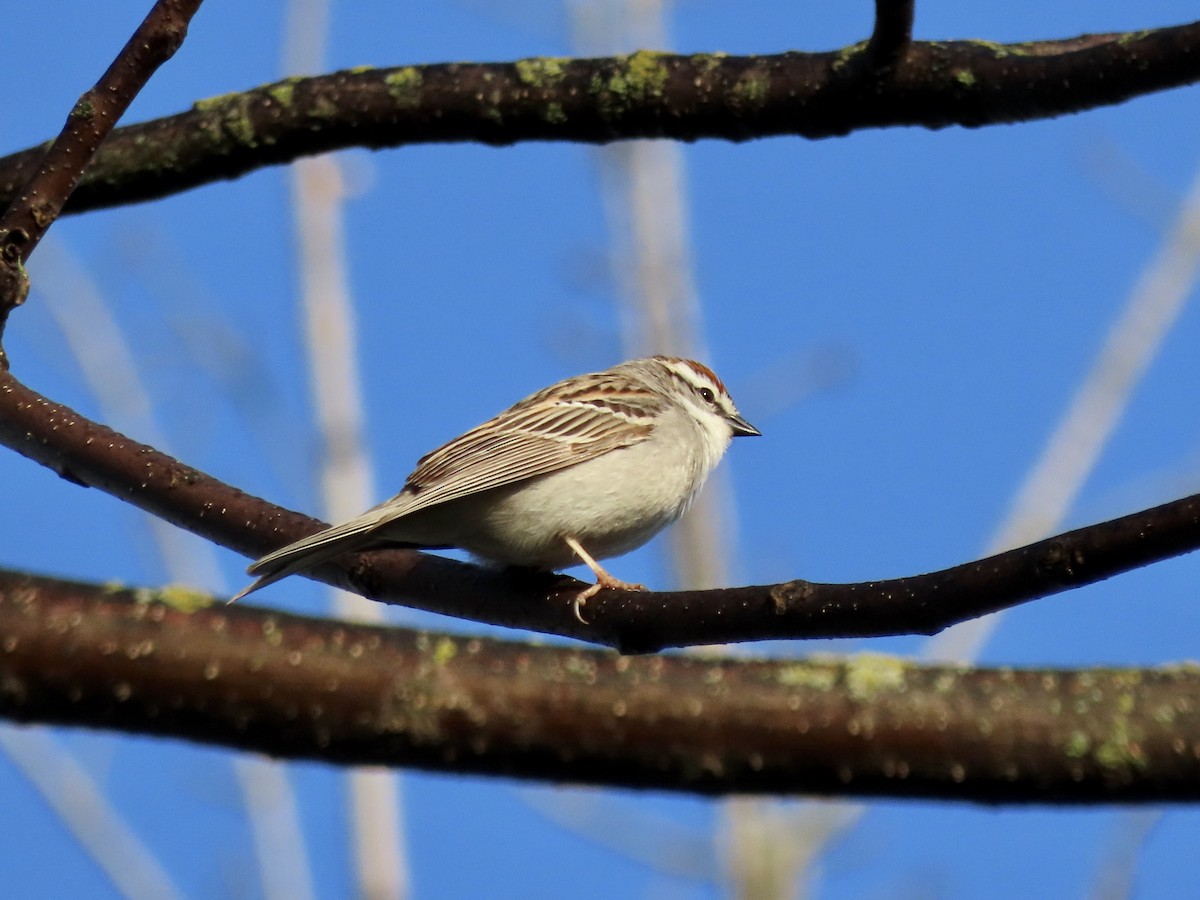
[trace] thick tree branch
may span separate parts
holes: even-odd
[[[160,197],[307,155],[353,146],[384,147],[433,142],[472,141],[499,145],[528,140],[601,142],[640,137],[748,139],[776,135],[828,137],[864,128],[912,125],[934,128],[994,124],[1041,119],[1118,103],[1142,95],[1200,80],[1200,22],[1135,33],[1087,35],[1066,40],[1003,45],[983,42],[909,42],[906,29],[907,3],[881,1],[873,40],[834,52],[737,57],[720,54],[682,56],[644,51],[628,56],[598,59],[535,58],[510,63],[440,64],[378,70],[355,70],[287,81],[201,102],[188,112],[117,130],[103,148],[67,207],[73,212]],[[37,148],[0,159],[0,199],[12,197],[42,157]]]
[[[876,655],[822,662],[706,660],[680,657],[628,658],[606,652],[544,647],[316,620],[246,606],[205,608],[189,613],[158,602],[166,592],[120,591],[0,571],[0,716],[21,721],[86,726],[192,740],[282,757],[427,768],[432,770],[716,794],[734,792],[937,798],[1002,803],[1108,803],[1200,800],[1200,672],[1193,665],[1147,670],[1026,671],[923,667]]]
[[[77,101],[58,137],[48,147],[26,151],[33,156],[4,200],[10,204],[0,220],[0,336],[10,310],[23,303],[28,291],[28,279],[23,265],[59,214],[81,178],[82,173],[126,109],[161,64],[171,57],[183,42],[190,21],[202,0],[159,0],[98,82]],[[6,365],[6,357],[0,348],[0,366]]]
[[[378,599],[474,620],[562,635],[631,652],[650,652],[668,647],[766,639],[863,636],[935,632],[959,621],[1087,584],[1200,547],[1200,499],[1197,495],[944,571],[895,580],[839,585],[794,581],[781,584],[708,591],[654,592],[602,591],[587,604],[588,625],[575,621],[570,604],[581,583],[560,576],[512,577],[414,551],[396,550],[359,554],[317,569],[314,576]],[[0,442],[82,485],[97,487],[140,508],[251,557],[310,533],[322,524],[246,494],[35,394],[7,373],[0,373]]]

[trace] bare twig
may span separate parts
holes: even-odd
[[[1094,882],[1088,895],[1093,900],[1131,900],[1139,895],[1137,877],[1147,844],[1162,823],[1165,811],[1165,807],[1153,807],[1145,809],[1129,809],[1111,823],[1112,832],[1104,840]]]
[[[911,43],[913,26],[915,0],[876,0],[875,5],[876,12],[874,29],[867,47],[867,55],[877,70],[890,68],[900,60]]]
[[[40,163],[14,195],[0,222],[0,335],[10,310],[23,303],[28,291],[28,279],[23,267],[35,247],[55,220],[78,183],[82,173],[121,116],[159,66],[173,55],[186,36],[187,26],[202,0],[159,0],[98,82],[77,101],[62,131],[47,151],[35,150]],[[0,366],[6,366],[6,358],[0,349]]]
[[[1154,258],[1147,264],[1066,413],[1054,431],[1036,464],[1032,467],[985,552],[994,553],[1046,536],[1061,526],[1128,405],[1135,390],[1194,291],[1200,270],[1200,173],[1195,174],[1191,187]],[[999,621],[994,615],[959,624],[928,643],[923,656],[932,662],[973,662]]]
[[[139,434],[154,445],[169,451],[167,439],[154,414],[152,398],[138,368],[134,351],[97,286],[63,244],[48,235],[30,266],[35,282],[35,295],[42,301],[62,336],[62,353],[74,360],[103,418],[126,431]],[[156,551],[169,581],[209,591],[220,590],[224,585],[215,547],[157,517],[149,515],[143,517],[152,539],[147,543]]]
[[[66,346],[77,361],[88,387],[107,418],[165,447],[165,437],[154,415],[152,401],[139,371],[134,352],[97,287],[60,243],[48,236],[32,265],[37,289],[64,336]],[[236,758],[232,764],[244,797],[265,900],[307,900],[313,896],[310,868],[304,849],[295,794],[285,767],[260,757]],[[151,515],[146,515],[155,544],[171,583],[216,590],[222,583],[215,547]],[[123,860],[100,859],[104,868],[125,868]],[[103,841],[90,845],[98,854],[112,849]]]
[[[30,781],[99,868],[103,871],[119,894],[129,900],[175,900],[184,896],[160,862],[131,828],[118,809],[99,788],[95,780],[71,753],[44,730],[3,728],[0,732],[0,747],[9,759]]]
[[[341,165],[332,155],[297,161],[291,171],[293,214],[301,295],[298,313],[303,322],[314,423],[322,451],[318,465],[322,510],[333,522],[347,519],[376,502],[372,467],[366,445],[355,314],[346,257],[346,232],[343,211],[345,192]],[[376,900],[398,900],[409,895],[409,878],[398,774],[379,767],[357,767],[346,773],[349,828],[347,836],[358,895]],[[327,0],[293,0],[288,5],[283,69],[288,73],[318,70],[323,67],[330,9]],[[345,590],[330,590],[334,616],[361,622],[382,623],[387,609]]]
[[[1144,370],[1148,367],[1193,290],[1200,256],[1200,174],[1197,178],[1163,241],[1163,245],[1144,271],[1074,399],[1013,500],[1010,511],[988,543],[986,552],[994,553],[1041,538],[1061,527],[1120,419]],[[920,657],[927,662],[973,664],[1001,621],[1003,611],[962,622],[936,635],[923,646]],[[1107,857],[1120,877],[1098,879],[1099,884],[1127,887],[1136,865],[1136,852],[1123,845],[1120,853]],[[818,808],[861,816],[867,809],[862,805],[826,804]],[[1146,829],[1134,826],[1129,833],[1144,834]]]

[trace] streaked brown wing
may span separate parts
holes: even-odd
[[[625,365],[605,372],[579,376],[540,391],[491,420],[420,459],[401,493],[355,518],[306,537],[257,560],[248,570],[259,579],[236,596],[234,600],[295,572],[303,571],[341,553],[372,546],[377,528],[421,509],[558,470],[646,440],[653,430],[653,416],[664,401],[660,395],[646,392],[644,383],[636,380]]]
[[[543,475],[645,440],[652,433],[646,402],[626,379],[581,377],[578,391],[564,391],[562,386],[540,392],[422,458],[406,482],[405,489],[411,497],[404,514],[461,497]],[[597,402],[597,391],[604,396],[604,403]]]

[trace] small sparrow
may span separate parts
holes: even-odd
[[[598,579],[574,601],[575,616],[582,622],[581,606],[601,588],[645,589],[613,578],[596,561],[635,550],[685,512],[734,437],[761,434],[740,415],[722,381],[706,365],[687,359],[656,356],[623,363],[601,372],[572,377],[545,388],[420,459],[399,494],[355,518],[316,533],[262,557],[247,568],[258,579],[234,597],[233,601],[291,574],[307,570],[344,553],[385,546],[427,549],[461,548],[489,562],[551,571],[583,562]]]

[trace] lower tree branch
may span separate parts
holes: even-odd
[[[798,580],[780,584],[703,591],[647,592],[601,591],[587,603],[587,625],[575,620],[571,603],[583,584],[562,576],[510,576],[408,549],[355,554],[315,569],[311,576],[381,600],[473,620],[567,636],[629,652],[652,652],[669,647],[768,639],[930,634],[959,621],[1091,583],[1200,547],[1200,494],[943,571],[899,579],[851,584],[821,584]],[[119,434],[33,392],[7,372],[0,372],[0,442],[82,485],[94,487],[252,558],[321,528],[323,523],[269,504]]]
[[[546,647],[318,620],[243,606],[216,606],[189,612],[165,604],[173,592],[124,591],[0,571],[0,715],[14,720],[91,727],[190,740],[292,759],[415,767],[431,770],[715,794],[738,792],[953,799],[995,803],[1114,803],[1200,800],[1200,671],[1194,665],[1147,670],[1027,671],[924,667],[887,657],[864,656],[842,661],[711,660],[677,657],[622,658],[609,652]]]

